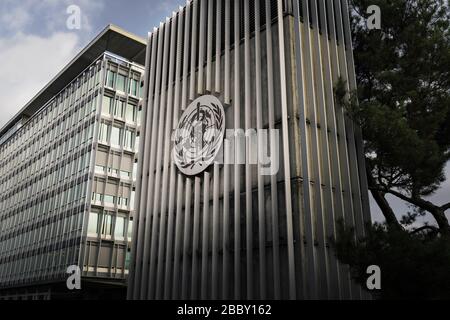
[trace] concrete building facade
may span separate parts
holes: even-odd
[[[84,49],[1,130],[0,139],[0,298],[41,299],[72,297],[93,297],[108,291],[124,291],[128,274],[135,184],[137,163],[136,158],[140,127],[141,80],[145,54],[145,41],[115,26],[108,26]],[[79,267],[83,281],[83,291],[69,291],[66,284],[68,266]]]
[[[359,235],[363,235],[365,223],[370,221],[370,216],[361,133],[334,95],[334,89],[340,78],[344,81],[348,92],[356,88],[352,51],[347,0],[192,0],[148,35],[144,89],[143,135],[140,140],[136,211],[133,233],[132,260],[128,291],[128,299],[367,299],[367,294],[352,282],[348,268],[337,261],[330,242],[336,235],[337,222],[340,218]],[[259,174],[259,165],[249,164],[249,150],[244,150],[245,164],[215,163],[197,175],[184,175],[173,162],[172,151],[174,144],[172,137],[181,116],[193,101],[205,95],[213,95],[224,105],[226,129],[279,130],[279,140],[270,143],[269,150],[279,150],[279,171],[269,176]]]

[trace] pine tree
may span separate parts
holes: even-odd
[[[358,104],[351,103],[350,113],[361,124],[364,136],[370,190],[382,211],[390,228],[400,229],[401,227],[386,199],[386,194],[394,195],[417,208],[417,214],[430,213],[434,218],[442,235],[450,236],[450,227],[444,211],[450,210],[450,203],[443,205],[435,205],[425,198],[434,193],[445,180],[445,165],[450,159],[450,13],[448,2],[443,0],[352,0],[351,7],[354,54],[358,86]],[[370,16],[365,12],[369,6],[375,4],[381,8],[381,30],[368,30],[366,19]],[[409,216],[410,220],[415,216]]]

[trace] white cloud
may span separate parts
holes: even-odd
[[[5,30],[6,31],[11,31],[22,30],[31,22],[31,17],[26,7],[16,7],[9,10],[3,10],[0,14],[0,23]]]
[[[93,36],[90,21],[90,17],[100,12],[104,6],[103,0],[98,1],[82,0],[44,0],[40,1],[30,0],[0,0],[0,60],[2,64],[0,71],[0,97],[2,97],[0,105],[0,129],[5,124],[60,71]],[[68,6],[73,4],[80,6],[82,18],[81,30],[72,31],[67,29],[66,24],[68,16],[66,10]]]
[[[48,38],[44,38],[36,36],[20,34],[10,39],[3,39],[0,43],[0,61],[2,61],[2,66],[0,69],[0,93],[1,101],[0,128],[11,118],[65,66],[79,49],[79,37],[74,33],[55,33]]]
[[[82,22],[81,27],[84,32],[88,32],[92,31],[91,21],[89,17],[99,12],[104,8],[104,4],[103,0],[92,1],[88,0],[43,0],[39,1],[31,0],[23,0],[19,2],[15,0],[3,0],[0,4],[0,33],[5,32],[15,33],[22,32],[34,33],[33,27],[39,27],[39,31],[48,33],[61,32],[66,28],[66,23],[68,16],[66,10],[70,5],[77,5],[81,10],[81,18]]]

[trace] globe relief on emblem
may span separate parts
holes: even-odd
[[[225,130],[225,115],[223,107],[220,101],[215,97],[211,95],[205,95],[198,98],[190,104],[183,114],[174,133],[174,141],[173,158],[175,163],[181,172],[187,175],[196,175],[204,171],[207,167],[213,163],[222,146]]]

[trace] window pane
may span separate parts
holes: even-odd
[[[103,99],[102,110],[102,114],[109,115],[111,114],[112,108],[113,99],[107,96],[104,96]]]
[[[119,100],[116,100],[114,111],[114,116],[119,117],[123,117],[123,111],[124,107],[123,106],[124,102]]]
[[[124,92],[125,92],[126,84],[126,80],[125,76],[124,76],[120,74],[117,77],[117,84],[116,89],[121,91]]]
[[[88,234],[97,234],[98,220],[98,214],[96,213],[90,213],[89,218],[88,230]]]
[[[130,90],[130,94],[135,95],[133,96],[138,96],[138,81],[134,79],[131,80]]]
[[[112,88],[114,87],[115,73],[110,70],[108,70],[107,77],[107,86],[111,87]]]
[[[127,104],[126,111],[126,121],[130,122],[134,122],[136,121],[135,112],[136,107],[130,104]]]
[[[130,240],[132,236],[133,222],[131,219],[128,223],[128,229],[127,234],[128,232],[127,236]]]
[[[109,204],[114,205],[115,203],[115,197],[110,195],[104,195],[104,202],[105,204]]]
[[[108,141],[108,125],[104,123],[102,123],[100,127],[99,134],[99,141],[106,142]]]
[[[115,228],[114,236],[117,238],[123,238],[125,234],[125,218],[123,217],[117,217],[116,221]]]
[[[103,222],[102,233],[103,235],[107,235],[111,236],[112,234],[112,216],[109,214],[105,214]]]
[[[111,132],[111,145],[118,146],[120,146],[121,138],[121,129],[113,126]]]
[[[132,149],[134,145],[133,142],[134,135],[132,131],[128,130],[126,130],[125,143],[125,147],[131,149]]]

